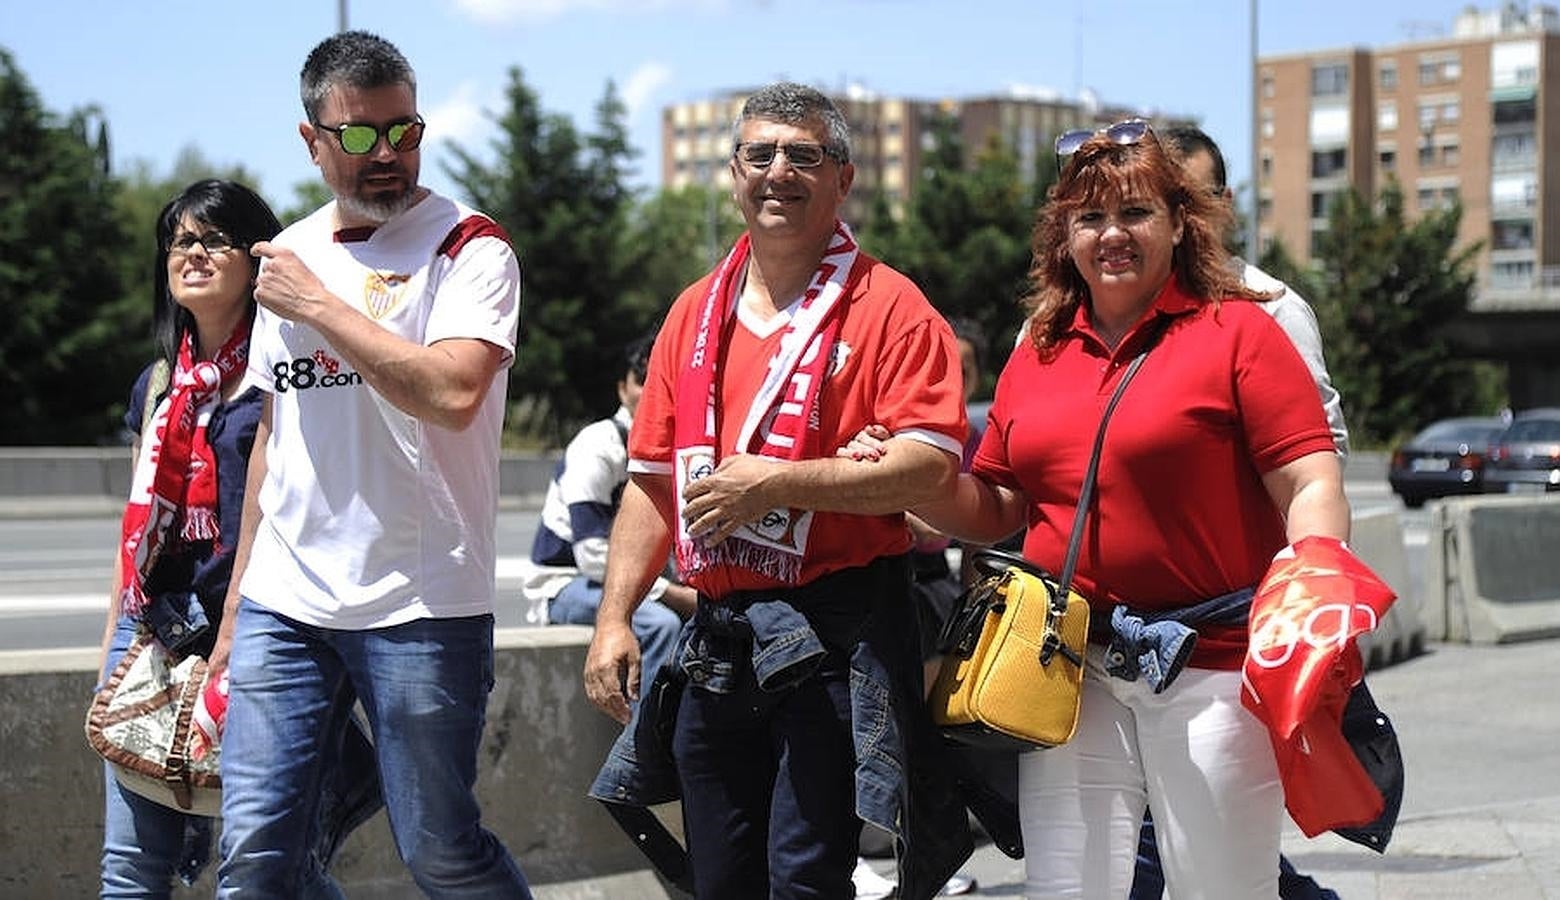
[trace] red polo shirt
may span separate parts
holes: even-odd
[[[1091,447],[1104,409],[1122,374],[1141,348],[1151,321],[1160,314],[1174,319],[1124,393],[1109,423],[1098,472],[1094,508],[1086,530],[1075,579],[1075,589],[1092,600],[1094,614],[1107,616],[1117,602],[1148,610],[1177,608],[1256,584],[1286,540],[1283,519],[1262,484],[1262,474],[1313,452],[1333,452],[1333,443],[1313,380],[1289,339],[1267,314],[1253,303],[1232,299],[1215,306],[1182,293],[1172,277],[1145,316],[1112,354],[1096,336],[1082,307],[1053,359],[1042,362],[1027,339],[1014,351],[999,379],[987,429],[972,466],[977,475],[1025,492],[1029,501],[1024,556],[1060,574]],[[1238,669],[1247,643],[1244,629],[1202,627],[1193,665]]]

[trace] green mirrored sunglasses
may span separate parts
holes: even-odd
[[[410,120],[392,123],[382,129],[375,125],[359,123],[347,123],[337,126],[329,126],[316,122],[314,127],[335,134],[344,152],[353,155],[369,154],[377,146],[382,134],[392,149],[398,152],[407,152],[418,148],[424,131],[424,121],[420,115]]]

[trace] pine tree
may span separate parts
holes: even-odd
[[[979,325],[986,338],[987,372],[996,373],[1009,354],[1024,313],[1020,307],[1030,256],[1029,242],[1034,213],[1033,186],[1020,177],[1017,159],[999,138],[982,147],[972,166],[965,166],[966,155],[954,118],[945,115],[932,122],[932,147],[925,158],[903,221],[893,222],[886,202],[876,197],[862,239],[863,247],[912,278],[945,317],[967,319]]]
[[[1491,410],[1502,390],[1490,366],[1461,357],[1449,339],[1448,327],[1466,312],[1474,284],[1473,263],[1479,245],[1456,247],[1461,207],[1428,212],[1411,222],[1405,219],[1402,189],[1394,182],[1383,189],[1374,204],[1353,190],[1340,197],[1330,212],[1328,230],[1318,238],[1315,273],[1299,272],[1279,245],[1264,256],[1263,267],[1291,284],[1310,299],[1318,318],[1331,375],[1340,392],[1353,441],[1360,446],[1381,445],[1406,436],[1433,419]]]
[[[493,162],[485,162],[459,146],[452,147],[456,162],[445,168],[474,206],[493,216],[508,231],[522,265],[521,345],[510,374],[510,395],[516,411],[510,427],[541,436],[551,445],[561,445],[581,424],[612,411],[622,347],[651,323],[644,314],[625,313],[624,299],[632,277],[623,252],[625,225],[634,196],[624,185],[625,170],[634,153],[626,138],[623,106],[610,83],[598,107],[594,132],[583,138],[566,115],[546,113],[518,67],[510,69],[506,110],[496,119],[500,135],[492,142]]]
[[[8,52],[0,49],[0,307],[7,312],[7,327],[0,332],[0,443],[19,444],[97,443],[114,439],[129,384],[151,346],[144,329],[126,329],[122,285],[128,240],[115,206],[119,187],[109,172],[107,128],[100,114],[92,107],[74,111],[62,120],[44,109],[38,95]]]

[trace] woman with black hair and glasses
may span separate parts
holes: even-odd
[[[1060,176],[1035,224],[1026,332],[1001,373],[982,444],[946,499],[915,511],[943,532],[985,544],[1025,527],[1023,557],[1054,574],[1062,570],[1085,475],[1107,402],[1136,358],[1147,353],[1108,421],[1073,584],[1091,603],[1090,645],[1085,656],[1080,722],[1068,744],[1019,756],[1019,803],[1029,897],[1123,898],[1129,894],[1145,807],[1153,811],[1169,894],[1179,899],[1275,897],[1284,795],[1266,726],[1241,706],[1241,670],[1246,651],[1245,609],[1275,554],[1307,535],[1346,539],[1350,519],[1337,456],[1314,382],[1290,341],[1229,266],[1221,240],[1227,208],[1194,183],[1140,119],[1059,138]],[[1155,648],[1127,640],[1163,618],[1187,628],[1162,648],[1190,645],[1190,654],[1142,659]]]
[[[124,513],[103,644],[102,683],[106,683],[139,630],[150,631],[175,657],[209,654],[215,639],[233,565],[248,464],[261,408],[261,392],[242,384],[255,305],[252,292],[257,266],[248,247],[277,235],[280,223],[265,202],[249,188],[228,180],[203,180],[190,185],[163,208],[156,223],[153,326],[159,356],[141,372],[132,389],[124,423],[136,436],[131,494]],[[169,897],[176,877],[191,885],[209,857],[213,819],[169,808],[123,787],[107,763],[101,897]],[[330,833],[321,850],[327,856],[343,834],[377,808],[377,782],[371,767],[354,766],[352,785],[326,788],[339,802],[324,826]]]

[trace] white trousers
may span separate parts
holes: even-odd
[[[1278,859],[1284,803],[1275,760],[1264,725],[1240,705],[1240,672],[1184,668],[1170,688],[1156,697],[1144,681],[1127,682],[1104,673],[1100,647],[1089,647],[1078,730],[1068,745],[1019,756],[1020,807],[1025,851],[1027,897],[1120,900],[1129,894],[1145,805],[1152,810],[1168,896],[1174,900],[1270,900],[1277,896]]]

